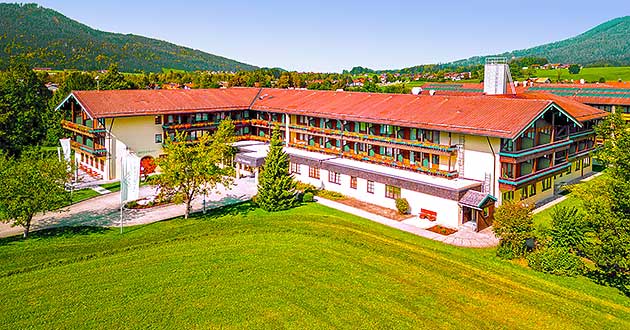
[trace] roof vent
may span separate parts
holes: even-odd
[[[259,98],[261,100],[263,100],[266,96],[267,98],[268,94],[262,94],[264,95],[260,95]]]
[[[423,90],[422,87],[413,87],[411,90],[411,92],[413,95],[417,95],[421,94]]]
[[[435,96],[436,90],[432,89],[430,90],[429,91],[429,95],[433,96],[434,94]]]

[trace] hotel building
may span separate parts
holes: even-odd
[[[479,231],[491,225],[493,208],[508,199],[536,203],[552,197],[560,185],[591,173],[591,152],[596,148],[593,127],[607,112],[561,96],[529,92],[518,95],[415,95],[257,88],[229,88],[201,90],[157,90],[73,91],[57,108],[65,114],[63,125],[81,164],[108,181],[120,178],[121,156],[129,151],[136,153],[145,165],[161,155],[164,141],[178,131],[186,131],[191,139],[214,131],[221,120],[231,117],[236,127],[238,153],[234,159],[238,175],[256,175],[264,159],[273,127],[280,126],[291,162],[290,170],[297,180],[388,208],[395,208],[395,199],[400,197],[408,199],[413,214],[455,228],[471,220]]]

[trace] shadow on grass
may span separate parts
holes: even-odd
[[[190,218],[193,219],[207,220],[214,219],[226,216],[246,215],[257,208],[251,201],[242,201],[234,203],[207,210],[205,214],[199,211],[191,214]]]
[[[58,227],[43,229],[29,233],[28,239],[39,239],[62,238],[67,238],[82,235],[101,234],[109,230],[109,228],[93,226],[83,226],[75,227],[66,226],[64,227]],[[21,234],[4,238],[0,238],[0,246],[6,245],[15,242],[25,240]]]

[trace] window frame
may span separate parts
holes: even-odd
[[[295,162],[290,162],[290,168],[289,170],[291,174],[296,174],[300,175],[301,173],[301,168],[300,164],[294,163]]]
[[[163,137],[161,133],[156,133],[154,136],[154,143],[161,143],[159,144],[163,143]]]
[[[374,181],[368,180],[367,181],[366,189],[367,193],[374,194]]]
[[[391,199],[397,199],[401,197],[401,188],[396,186],[390,185],[385,185],[385,197]]]
[[[337,172],[331,171],[329,171],[328,174],[328,182],[340,185],[341,183],[341,174]]]
[[[351,176],[350,179],[350,187],[351,189],[355,189],[356,191],[357,187],[357,182],[358,180],[356,176]]]
[[[309,166],[309,177],[312,178],[316,179],[320,179],[320,168],[311,166]]]

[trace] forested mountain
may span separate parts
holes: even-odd
[[[497,55],[510,58],[515,57],[543,57],[552,63],[574,63],[593,66],[597,65],[602,66],[608,65],[619,66],[630,66],[630,15],[605,22],[577,36],[557,42],[542,45],[527,49],[512,51]],[[479,56],[449,63],[453,65],[471,65],[483,63],[485,56]]]
[[[110,63],[118,63],[121,70],[130,72],[143,71],[157,72],[165,68],[184,70],[239,71],[256,69],[257,67],[215,55],[163,41],[130,34],[109,33],[93,29],[52,10],[33,4],[0,4],[0,64],[5,67],[11,55],[21,55],[30,65],[38,67],[49,67],[57,69],[76,69],[87,70],[106,69]]]

